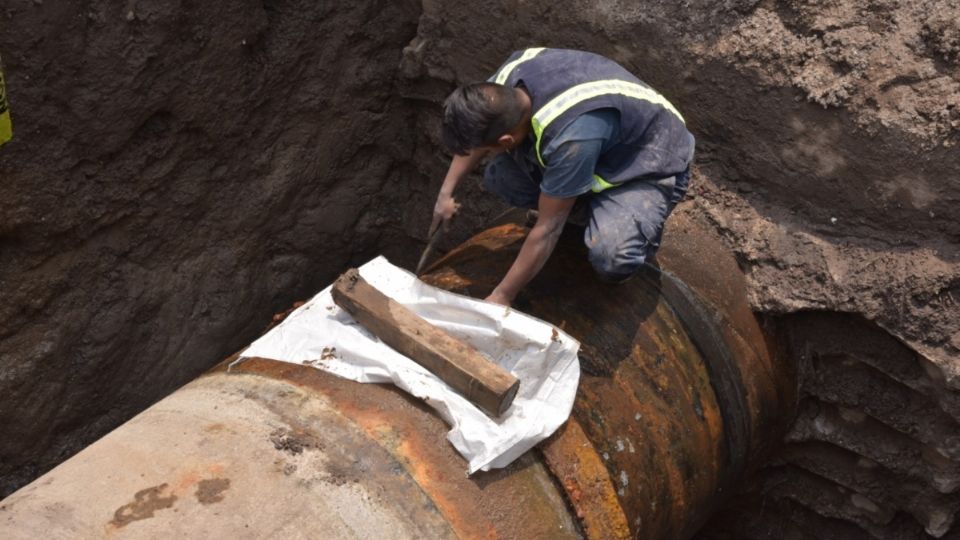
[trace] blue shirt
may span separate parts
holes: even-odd
[[[542,152],[543,159],[547,165],[544,171],[540,187],[542,193],[555,198],[573,198],[591,191],[595,167],[600,156],[618,140],[620,126],[618,110],[612,109],[599,109],[579,116],[558,134]]]

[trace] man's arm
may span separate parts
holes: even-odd
[[[577,198],[556,198],[541,193],[538,206],[539,215],[536,223],[524,242],[516,259],[506,275],[495,289],[485,300],[509,306],[523,287],[540,271],[554,249],[562,231],[567,218]]]
[[[517,258],[505,277],[486,300],[508,306],[520,291],[542,268],[555,247],[568,216],[578,196],[590,191],[594,171],[605,140],[612,137],[617,116],[615,111],[600,110],[580,117],[564,130],[559,137],[544,150],[544,156],[548,163],[541,186],[538,220],[523,244]]]
[[[488,153],[486,149],[473,149],[466,155],[454,155],[438,195],[428,236],[432,235],[440,225],[446,225],[453,216],[459,209],[460,205],[453,197],[455,190],[460,181],[467,176]]]

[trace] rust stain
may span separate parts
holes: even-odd
[[[584,527],[589,539],[625,540],[631,538],[630,528],[605,465],[577,421],[571,418],[557,433],[540,447],[550,469],[560,482]]]
[[[395,457],[402,471],[417,483],[452,529],[461,538],[558,538],[574,536],[575,530],[557,528],[566,519],[567,511],[559,501],[543,494],[544,487],[535,480],[532,457],[528,456],[508,468],[477,474],[470,478],[464,476],[467,465],[444,437],[448,428],[442,420],[418,402],[390,386],[346,383],[334,376],[311,368],[263,359],[249,359],[233,372],[256,374],[286,381],[322,394],[332,403],[334,409],[352,422],[373,441]]]
[[[461,515],[457,496],[452,500],[446,496],[446,491],[457,491],[444,489],[447,480],[452,487],[456,482],[450,481],[448,467],[442,467],[443,459],[424,459],[424,454],[438,454],[436,442],[424,445],[418,439],[432,434],[433,430],[415,429],[404,429],[412,420],[404,408],[384,410],[384,403],[367,403],[369,399],[364,392],[352,391],[355,387],[330,380],[330,376],[317,370],[301,371],[290,369],[295,365],[272,361],[267,359],[252,358],[240,365],[238,371],[269,376],[318,390],[333,400],[338,411],[357,424],[360,428],[392,453],[403,458],[403,464],[410,474],[429,496],[460,536],[470,538],[486,538],[493,524],[480,515],[465,517]],[[465,465],[461,460],[455,474],[462,476]],[[398,433],[401,429],[405,434],[405,440]],[[416,448],[420,453],[418,458],[412,448]]]
[[[197,485],[197,489],[195,493],[196,498],[201,504],[206,505],[212,504],[220,502],[224,499],[224,492],[229,489],[231,481],[225,478],[202,479]]]
[[[475,534],[480,534],[479,537],[496,538],[496,525],[491,522],[473,524],[469,522],[471,516],[463,514],[461,500],[443,486],[447,481],[444,474],[437,475],[431,467],[428,460],[423,460],[424,453],[423,441],[419,441],[414,438],[410,438],[400,442],[395,449],[397,455],[403,458],[406,465],[415,481],[429,493],[437,506],[450,522],[455,531],[465,531],[475,527]],[[377,424],[367,422],[368,426],[372,427]],[[487,534],[481,534],[485,528]]]
[[[658,258],[665,268],[689,286],[720,313],[726,321],[721,327],[727,345],[733,352],[743,377],[755,432],[770,434],[769,441],[776,441],[781,438],[774,433],[781,432],[789,425],[782,419],[791,417],[796,413],[797,391],[795,366],[789,365],[780,347],[772,341],[773,336],[759,325],[747,301],[746,281],[735,260],[723,249],[723,243],[715,231],[697,226],[688,215],[681,213],[671,217],[672,226],[668,228]],[[748,460],[759,464],[769,452],[771,445],[757,439]]]
[[[138,491],[134,496],[134,501],[122,506],[115,511],[113,519],[108,524],[116,528],[121,528],[132,522],[152,518],[156,511],[171,508],[178,498],[173,494],[163,495],[168,491],[169,485],[165,483]]]
[[[210,433],[215,433],[223,431],[226,429],[224,424],[220,423],[214,423],[208,425],[204,427],[204,431]]]
[[[438,453],[431,443],[423,440],[423,430],[413,429],[403,429],[404,425],[410,419],[401,414],[392,418],[381,409],[370,409],[355,401],[343,401],[335,398],[341,411],[375,439],[380,441],[390,452],[399,458],[411,476],[431,498],[438,509],[445,517],[455,531],[462,536],[470,538],[497,538],[496,534],[491,535],[490,531],[496,531],[496,524],[479,515],[464,515],[465,506],[463,502],[466,498],[462,492],[458,493],[449,471],[436,465],[441,461],[435,458]],[[466,465],[462,462],[455,474],[462,475]]]
[[[610,461],[625,485],[618,485],[618,493],[631,523],[644,523],[638,536],[650,538],[684,536],[687,524],[698,521],[715,494],[723,465],[720,459],[723,432],[718,407],[701,357],[669,310],[660,304],[651,316],[639,326],[630,360],[622,363],[615,374],[612,387],[600,386],[586,394],[594,401],[591,407],[607,411],[606,427],[589,426],[593,440],[614,440]],[[624,452],[624,440],[635,442],[636,452]],[[590,381],[587,386],[600,385],[602,381]],[[634,413],[618,413],[617,409]]]
[[[690,533],[719,500],[717,487],[725,487],[728,465],[724,422],[704,358],[655,277],[643,276],[615,289],[583,277],[591,274],[579,236],[566,234],[548,264],[517,300],[517,307],[547,321],[562,321],[564,330],[581,341],[581,382],[573,414],[592,450],[602,455],[600,475],[609,487],[624,519],[615,522],[627,525],[627,535],[648,538],[682,537]],[[750,373],[745,385],[752,407],[737,414],[759,437],[742,442],[752,448],[738,448],[749,453],[760,448],[762,437],[777,437],[775,427],[782,429],[789,418],[778,398],[786,384],[772,373],[783,373],[783,368],[770,362],[769,345],[745,301],[742,276],[731,255],[712,245],[709,250],[683,249],[685,245],[701,246],[707,236],[692,226],[668,254],[666,268],[689,280],[696,291],[706,291],[707,308],[719,318],[723,343],[732,351],[741,371]],[[475,296],[486,295],[512,263],[526,229],[507,225],[484,231],[434,265],[437,278],[427,275],[421,279],[441,287],[453,285]],[[560,472],[562,459],[577,460],[572,447],[563,458],[548,461],[584,523],[589,538],[603,538],[625,533],[598,529],[596,523],[610,523],[600,497],[595,495],[585,504],[585,484]],[[589,518],[598,511],[602,518]]]
[[[202,472],[195,470],[188,470],[180,475],[174,485],[175,492],[182,493],[186,491],[202,479]]]
[[[571,420],[542,447],[544,457],[590,539],[688,537],[729,488],[728,417],[749,427],[750,437],[738,440],[735,450],[756,457],[789,424],[794,376],[774,357],[775,351],[743,299],[743,278],[731,256],[709,245],[709,237],[691,225],[663,252],[664,269],[688,282],[718,319],[719,337],[746,378],[743,382],[748,406],[732,415],[720,405],[703,354],[685,323],[655,278],[645,277],[615,288],[584,277],[591,274],[580,235],[565,234],[547,266],[517,299],[517,308],[548,321],[559,321],[559,327],[581,341],[581,380]],[[295,372],[296,366],[250,360],[241,369],[311,387],[331,400],[335,408],[391,453],[424,490],[461,538],[530,537],[530,523],[548,522],[557,510],[544,502],[533,503],[520,478],[526,472],[520,465],[462,481],[464,464],[441,436],[447,428],[434,416],[422,414],[423,406],[387,388],[363,389],[330,381],[328,374]],[[481,233],[433,264],[424,282],[475,297],[487,296],[511,265],[528,229],[509,223]]]

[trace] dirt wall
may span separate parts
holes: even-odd
[[[407,191],[419,189],[405,164],[412,152],[393,82],[403,46],[415,35],[419,5],[415,2],[364,1],[347,4],[305,1],[173,2],[88,0],[79,2],[5,2],[0,5],[0,47],[6,67],[16,138],[0,151],[0,496],[58,462],[258,336],[274,313],[325,285],[343,269],[382,252],[402,261],[410,251],[404,223],[414,215],[403,203]]]
[[[781,340],[797,361],[799,376],[799,414],[778,454],[758,471],[754,478],[704,530],[700,540],[770,538],[777,531],[789,531],[789,538],[863,538],[900,539],[955,538],[960,532],[957,522],[960,502],[960,393],[946,388],[938,372],[926,359],[870,322],[851,314],[807,311],[768,319],[767,323],[780,329]]]

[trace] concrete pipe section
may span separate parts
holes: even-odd
[[[663,271],[648,271],[621,285],[606,285],[595,280],[575,229],[567,231],[551,261],[518,300],[516,307],[557,325],[581,341],[582,378],[572,416],[554,437],[504,470],[465,476],[466,464],[444,438],[448,427],[422,404],[390,386],[350,383],[311,367],[251,358],[228,372],[221,366],[187,385],[0,503],[0,537],[7,539],[116,537],[265,538],[683,538],[691,536],[709,515],[781,438],[796,409],[795,376],[747,307],[741,273],[719,242],[680,215],[673,218],[658,263]],[[527,230],[509,222],[479,234],[434,264],[425,281],[454,291],[481,297],[489,292],[510,265]]]

